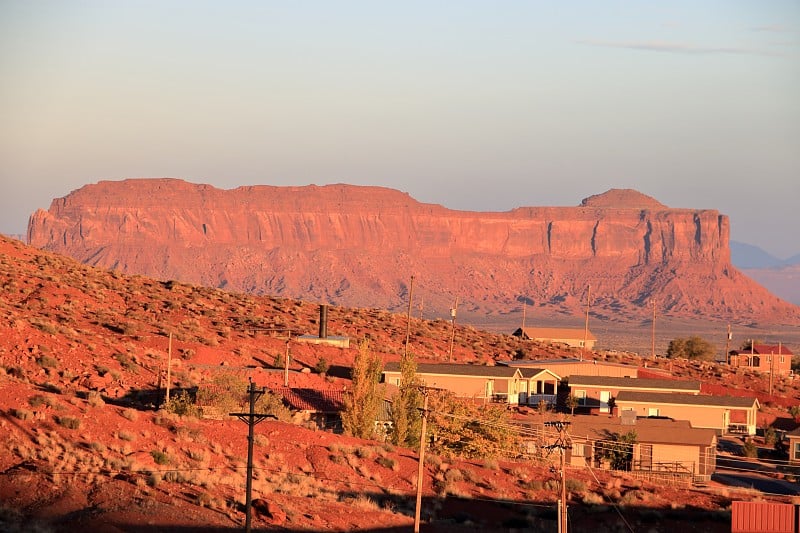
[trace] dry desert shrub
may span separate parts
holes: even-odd
[[[138,418],[138,413],[137,411],[133,409],[126,408],[121,410],[120,415],[124,418],[130,421],[136,421]]]
[[[604,502],[602,495],[592,492],[588,492],[583,495],[582,500],[583,503],[589,505],[598,505]]]
[[[100,407],[105,405],[105,402],[99,392],[93,391],[89,391],[87,398],[87,403],[92,407]]]
[[[399,463],[394,459],[390,457],[385,456],[381,456],[376,459],[377,463],[382,466],[390,469],[394,471],[399,471]]]
[[[132,442],[136,440],[136,435],[132,432],[125,430],[120,430],[116,436],[118,438],[121,440],[125,441]]]
[[[17,408],[12,410],[12,415],[20,420],[28,420],[33,418],[33,412],[25,409]]]
[[[54,407],[55,403],[51,397],[40,394],[37,394],[28,399],[28,404],[32,407],[39,407],[43,405],[50,407]]]
[[[373,500],[369,497],[363,494],[359,494],[354,498],[345,501],[355,508],[362,511],[378,511],[382,508]]]
[[[79,429],[81,425],[81,420],[77,418],[73,417],[65,416],[57,416],[56,421],[59,425],[68,429]]]

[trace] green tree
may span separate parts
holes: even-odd
[[[565,398],[565,406],[570,409],[571,415],[574,415],[575,406],[576,408],[579,404],[579,399],[571,393]]]
[[[421,429],[421,416],[419,410],[422,405],[422,399],[416,374],[416,362],[413,355],[409,353],[402,356],[400,362],[401,377],[398,392],[394,399],[391,416],[393,425],[391,435],[392,442],[397,445],[414,447],[418,446],[419,437]]]
[[[713,361],[715,357],[716,349],[712,344],[698,336],[692,336],[688,338],[677,338],[670,341],[667,352],[667,357],[672,358],[684,358],[696,360]]]
[[[196,403],[201,406],[207,406],[215,408],[220,413],[226,415],[231,412],[239,412],[244,408],[248,400],[247,390],[249,385],[242,376],[232,373],[221,373],[214,376],[211,383],[204,386],[199,387],[196,397]]]
[[[517,444],[516,432],[511,429],[508,410],[498,405],[480,405],[457,398],[452,392],[437,390],[429,390],[429,431],[431,452],[438,455],[485,459],[509,455]]]
[[[365,340],[360,343],[358,352],[355,358],[351,374],[352,382],[352,389],[345,397],[345,407],[342,413],[342,422],[345,432],[358,438],[373,438],[375,431],[375,423],[383,398],[384,387],[379,383],[382,372],[382,364],[378,356],[374,355],[369,347],[369,343]]]
[[[611,468],[615,470],[631,470],[633,457],[633,445],[636,443],[637,435],[635,431],[631,431],[625,434],[614,433],[610,439],[596,442],[596,454],[601,457],[610,461]]]

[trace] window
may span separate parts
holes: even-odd
[[[581,405],[586,405],[586,391],[584,390],[576,390],[574,394],[574,397],[578,400],[578,404]]]
[[[795,442],[794,447],[794,459],[800,459],[800,442]]]
[[[572,457],[585,457],[586,449],[585,443],[579,443],[573,442],[572,447]]]
[[[648,408],[648,417],[655,417],[659,416],[659,409],[657,408]]]

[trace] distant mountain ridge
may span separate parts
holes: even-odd
[[[800,308],[781,300],[742,274],[731,264],[728,217],[715,210],[669,208],[634,190],[615,189],[587,198],[576,207],[521,207],[505,212],[467,212],[418,202],[405,193],[387,188],[344,185],[293,187],[252,186],[227,191],[174,179],[133,179],[88,185],[52,202],[50,209],[32,214],[27,237],[31,245],[67,254],[89,264],[165,279],[172,279],[248,292],[328,302],[347,306],[404,309],[414,275],[414,297],[428,309],[446,312],[458,296],[461,311],[487,315],[517,312],[525,301],[530,314],[580,316],[590,295],[592,312],[597,317],[625,321],[648,317],[652,299],[662,314],[709,319],[798,321]]]
[[[795,255],[785,260],[775,257],[757,246],[745,243],[734,241],[730,242],[732,264],[738,268],[745,269],[755,269],[779,267],[800,264],[800,254]]]

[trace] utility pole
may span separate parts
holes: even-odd
[[[271,418],[276,419],[276,416],[269,414],[255,414],[255,403],[265,392],[265,388],[256,389],[254,384],[251,380],[247,391],[249,395],[249,412],[245,413],[231,413],[228,415],[236,417],[248,424],[248,452],[246,476],[246,500],[245,511],[246,515],[245,524],[245,533],[251,533],[252,485],[253,457],[254,433],[254,426],[266,419]]]
[[[458,295],[455,300],[454,306],[451,310],[451,336],[449,348],[448,362],[452,361],[453,350],[454,344],[455,326],[458,304]]]
[[[527,300],[526,298],[523,302],[523,308],[522,321],[521,328],[523,332],[523,336],[524,335],[524,331],[526,319]]]
[[[588,337],[589,310],[590,308],[590,292],[591,288],[590,283],[587,287],[587,301],[585,321],[585,325],[583,346],[580,359],[583,360],[587,345]]]
[[[407,313],[407,329],[405,342],[404,349],[404,357],[408,357],[408,348],[410,337],[411,317],[411,313],[413,294],[413,290],[414,276],[412,275],[410,279],[409,294]]]
[[[725,351],[725,355],[726,365],[730,366],[730,343],[732,339],[731,326],[729,323],[727,326],[726,346]]]
[[[769,357],[770,366],[769,381],[769,393],[771,397],[773,393],[774,375],[774,354],[772,350]]]
[[[654,361],[656,359],[655,348],[655,335],[656,313],[656,303],[655,299],[652,299],[652,323],[651,346],[651,356]]]
[[[570,439],[567,428],[571,422],[566,421],[550,421],[543,424],[549,427],[555,427],[558,432],[558,438],[554,444],[546,446],[547,450],[559,449],[561,454],[560,463],[560,498],[558,501],[558,533],[567,533],[568,529],[568,523],[565,475],[566,467],[566,451],[570,445]]]
[[[419,533],[420,529],[420,522],[423,482],[425,445],[426,439],[426,430],[428,411],[428,393],[426,389],[422,389],[424,400],[422,411],[422,419],[418,470],[415,514],[414,527],[414,533]]]
[[[286,345],[284,361],[284,387],[288,388],[289,384],[289,342],[291,337],[290,335],[288,339],[287,337]]]
[[[169,405],[170,399],[171,372],[172,341],[173,335],[171,331],[169,335],[168,351],[167,372],[166,383],[165,404]]]

